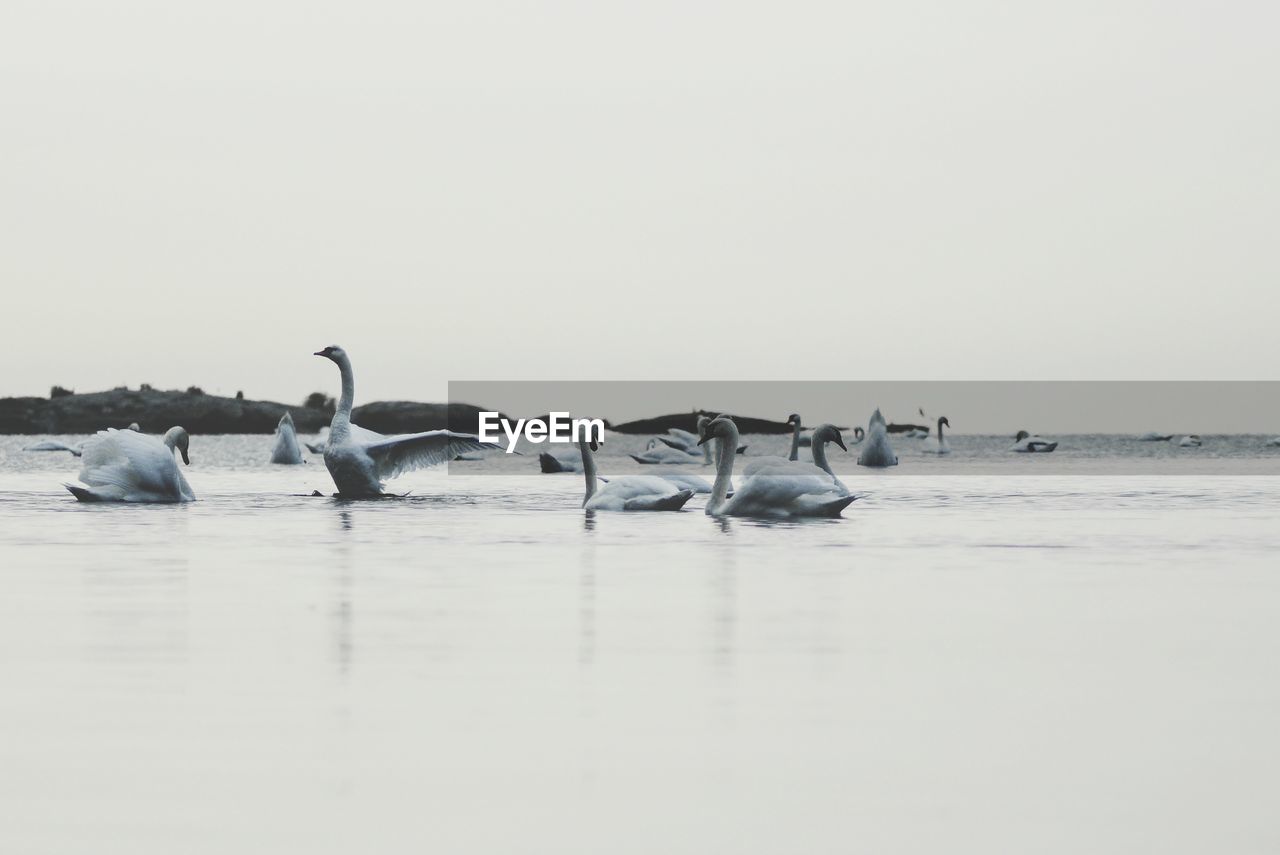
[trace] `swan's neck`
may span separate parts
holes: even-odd
[[[354,400],[354,375],[350,360],[346,353],[341,353],[336,361],[340,371],[341,379],[341,395],[331,425],[331,434],[340,440],[349,432],[351,416]]]
[[[716,462],[716,478],[705,509],[708,514],[717,513],[726,501],[731,481],[739,435],[735,425],[730,424],[726,427],[728,436],[717,437]]]
[[[943,440],[943,429],[944,425],[942,419],[940,418],[937,423],[937,438],[940,445]]]
[[[580,442],[581,456],[585,481],[585,493],[583,503],[584,507],[597,490],[597,472],[594,457],[587,442]]]
[[[828,462],[825,450],[827,442],[825,439],[820,440],[815,436],[812,445],[812,454],[814,465],[830,474],[834,478],[835,476]]]
[[[789,461],[798,461],[799,455],[799,445],[801,436],[802,426],[798,419],[793,425],[793,433],[789,457]]]
[[[719,462],[717,461],[713,461],[711,442],[707,442],[702,445],[703,456],[704,460],[704,465],[710,465],[714,462]],[[720,448],[717,444],[716,449]]]

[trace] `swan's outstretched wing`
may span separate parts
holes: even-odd
[[[71,446],[57,441],[49,440],[45,440],[26,447],[22,450],[32,452],[66,451],[75,456],[81,456],[81,446]]]
[[[435,465],[452,460],[458,454],[486,449],[499,449],[503,447],[495,443],[483,442],[473,435],[458,433],[447,430],[438,430],[419,433],[385,437],[375,434],[377,440],[364,446],[364,450],[376,465],[379,479],[385,480],[394,478],[406,472]]]

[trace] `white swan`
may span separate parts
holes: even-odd
[[[339,367],[341,378],[341,396],[332,421],[324,455],[325,464],[338,489],[338,494],[344,498],[375,497],[382,495],[383,482],[406,472],[448,461],[461,453],[488,448],[500,448],[498,444],[483,442],[472,435],[443,430],[388,436],[361,428],[350,421],[354,398],[354,379],[350,358],[340,346],[330,346],[314,354],[332,360]]]
[[[321,428],[315,441],[304,443],[310,453],[323,454],[327,445],[329,430],[327,425]]]
[[[1197,435],[1187,435],[1182,437],[1179,443],[1179,447],[1200,447],[1202,444],[1201,436]]]
[[[593,452],[599,445],[594,439],[587,442],[579,442],[585,485],[583,508],[588,511],[679,511],[693,494],[692,490],[680,486],[664,478],[648,475],[619,476],[610,479],[601,487],[597,486],[597,473]]]
[[[1016,452],[1027,453],[1045,453],[1052,452],[1058,447],[1058,442],[1045,440],[1024,430],[1020,430],[1015,437],[1015,444],[1011,450]]]
[[[857,464],[862,466],[878,468],[893,466],[898,464],[898,457],[893,451],[888,439],[887,427],[881,411],[877,408],[871,416],[866,433],[866,440],[862,451],[857,460]]]
[[[52,440],[44,440],[23,448],[23,451],[32,452],[55,452],[66,451],[76,457],[80,457],[87,440],[71,445]],[[135,432],[142,432],[138,422],[128,424],[127,430]]]
[[[718,441],[720,451],[715,482],[706,506],[707,515],[744,516],[778,518],[805,517],[836,517],[857,497],[850,495],[841,495],[825,473],[813,474],[796,471],[796,464],[763,469],[741,483],[732,496],[728,495],[735,457],[731,451],[736,448],[739,437],[736,426],[731,419],[723,416],[713,420],[707,425],[703,442]]]
[[[629,455],[640,464],[696,464],[706,462],[703,456],[689,453],[667,445],[655,438],[650,440],[644,452]]]
[[[1168,441],[1172,439],[1172,435],[1165,435],[1154,432],[1149,432],[1137,437],[1138,441],[1153,442]]]
[[[276,431],[274,444],[270,462],[274,464],[302,464],[304,461],[290,412],[286,411],[279,421]]]
[[[743,478],[750,478],[763,471],[784,467],[793,472],[827,477],[836,487],[841,494],[847,495],[849,491],[832,470],[826,455],[826,445],[833,442],[843,450],[848,451],[839,429],[830,424],[822,424],[812,432],[812,462],[791,460],[776,456],[764,456],[751,458],[743,468]]]
[[[100,432],[85,442],[83,450],[83,467],[78,477],[86,486],[64,485],[79,501],[90,502],[176,503],[194,501],[195,495],[178,467],[174,454],[176,448],[184,463],[189,465],[189,437],[185,429],[175,426],[160,439],[134,431],[110,429]]]
[[[943,426],[950,427],[949,421],[945,416],[939,418],[937,422],[937,438],[927,438],[922,447],[922,453],[941,454],[949,454],[951,450],[943,432]]]
[[[664,444],[692,455],[699,454],[699,440],[706,424],[711,421],[711,417],[703,414],[698,416],[697,423],[697,433],[693,433],[677,428],[669,428],[666,435],[656,437]],[[701,451],[704,458],[703,463],[709,465],[713,462],[709,447],[704,445]],[[743,445],[738,448],[736,453],[743,454],[747,450],[747,446]]]

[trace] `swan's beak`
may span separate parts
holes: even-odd
[[[184,448],[180,448],[179,450],[184,464],[189,466],[190,462],[187,450]]]
[[[847,452],[848,450],[843,441],[841,437],[837,435],[833,440],[842,450]]]
[[[327,356],[327,355],[324,351],[321,351],[313,353],[313,355],[323,357]]]
[[[588,442],[590,448],[593,452],[598,450],[599,446],[598,442],[593,439]]]
[[[704,436],[699,439],[696,446],[701,446],[705,444],[711,437],[709,436]]]

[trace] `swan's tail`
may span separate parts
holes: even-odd
[[[851,495],[838,498],[822,504],[818,506],[819,516],[832,517],[839,517],[844,509],[859,497],[855,495]]]
[[[637,497],[626,501],[624,507],[628,510],[669,511],[679,511],[693,495],[693,491],[685,489],[670,495],[656,497],[652,496]]]
[[[104,501],[104,499],[96,494],[88,488],[70,484],[63,484],[80,502],[95,502]]]
[[[744,445],[738,447],[736,451],[737,454],[744,454],[746,451],[748,446]]]
[[[630,454],[629,456],[638,463],[643,464],[654,464],[658,461],[647,459],[635,454]]]
[[[560,473],[566,471],[558,459],[552,455],[544,452],[539,454],[539,460],[541,472],[545,474],[556,473]]]

